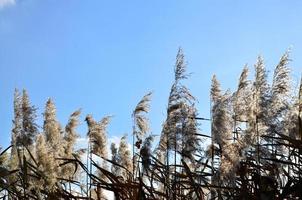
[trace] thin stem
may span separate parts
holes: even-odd
[[[88,150],[87,155],[86,161],[87,171],[89,168],[88,169],[89,164],[89,160],[90,148],[90,141],[88,138],[88,143],[87,152]],[[89,192],[88,194],[89,190],[89,183],[88,185],[89,181],[89,170],[87,175],[86,173],[86,190],[87,194],[86,192],[87,197],[89,197]]]
[[[132,115],[133,123],[132,130],[133,128],[132,141],[132,162],[133,166],[132,164],[133,168],[132,166],[133,170],[133,175],[132,177],[134,182],[135,178],[135,132],[136,126],[134,112]]]

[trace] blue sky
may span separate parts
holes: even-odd
[[[97,119],[108,114],[115,115],[109,130],[111,137],[131,132],[131,112],[141,97],[149,91],[154,91],[150,114],[152,133],[159,134],[164,119],[168,96],[173,77],[173,67],[178,47],[183,47],[188,63],[188,71],[194,73],[186,83],[199,101],[197,107],[201,116],[209,118],[209,91],[211,76],[215,73],[225,89],[235,87],[242,68],[247,62],[252,69],[258,55],[263,54],[268,69],[272,72],[280,57],[287,48],[292,46],[291,63],[295,83],[300,79],[302,62],[302,1],[298,0],[287,1],[281,0],[238,1],[232,0],[186,1],[174,0],[132,1],[72,0],[0,0],[0,120],[1,124],[0,145],[5,146],[9,145],[13,105],[13,88],[26,88],[30,95],[32,103],[38,107],[39,125],[47,97],[52,97],[56,103],[59,119],[63,124],[67,122],[69,114],[82,107],[82,121],[89,112]],[[86,133],[84,122],[79,130],[83,137]],[[207,124],[200,127],[207,133]]]

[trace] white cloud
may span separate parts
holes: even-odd
[[[0,0],[0,9],[3,8],[7,6],[11,6],[16,4],[16,0]]]

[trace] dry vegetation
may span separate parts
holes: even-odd
[[[133,111],[132,149],[129,149],[126,136],[122,137],[119,145],[111,143],[109,153],[106,128],[110,122],[111,116],[105,116],[101,121],[97,121],[90,115],[86,116],[88,145],[86,149],[76,149],[77,134],[76,129],[79,123],[80,110],[73,112],[65,128],[56,118],[56,108],[51,98],[47,101],[44,113],[44,123],[41,131],[35,121],[37,108],[33,107],[25,90],[21,94],[16,90],[14,96],[14,116],[10,147],[1,150],[0,159],[0,199],[108,199],[108,191],[111,191],[115,199],[260,199],[299,199],[302,195],[301,167],[302,163],[302,128],[301,114],[302,106],[302,85],[297,89],[291,87],[288,51],[283,55],[274,71],[272,83],[268,82],[267,74],[262,56],[258,58],[254,67],[255,71],[253,80],[248,79],[248,68],[244,66],[236,92],[222,91],[216,76],[213,76],[211,91],[211,120],[199,117],[195,105],[196,99],[183,84],[183,80],[188,78],[183,52],[180,48],[177,54],[175,68],[175,78],[169,95],[166,119],[157,145],[151,148],[155,136],[150,134],[147,116],[151,97],[151,93],[144,96]],[[211,135],[205,135],[200,132],[200,124],[203,119],[211,122]],[[205,140],[211,140],[210,145],[205,145]]]

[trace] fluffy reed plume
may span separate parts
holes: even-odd
[[[195,154],[198,148],[198,144],[199,140],[197,136],[198,125],[196,122],[196,111],[194,107],[195,99],[187,87],[183,85],[182,81],[188,78],[188,74],[186,72],[186,63],[182,49],[180,48],[177,54],[174,72],[175,77],[170,92],[168,101],[167,116],[163,126],[158,147],[156,149],[156,156],[159,161],[166,166],[163,176],[164,181],[164,185],[159,184],[159,190],[166,193],[167,196],[173,193],[173,198],[176,198],[176,189],[177,187],[181,188],[185,186],[179,184],[177,174],[180,173],[179,162],[185,162],[187,166],[193,166],[195,163]],[[170,189],[170,182],[173,185]],[[163,191],[164,187],[166,187],[165,191]]]
[[[226,93],[222,95],[220,92],[219,82],[217,80],[215,76],[213,76],[212,83],[211,91],[212,107],[212,137],[213,141],[219,145],[221,150],[222,148],[223,150],[223,146],[227,144],[232,138],[231,132],[232,133],[231,127],[232,121],[231,122],[230,103],[230,97],[229,93]]]
[[[226,150],[230,144],[230,143],[232,139],[232,128],[231,124],[232,124],[231,116],[229,108],[229,100],[230,96],[228,94],[224,94],[218,101],[216,105],[213,106],[212,120],[212,135],[214,143],[218,143],[221,152],[221,156],[223,157],[227,156],[228,152]],[[223,163],[221,165],[223,168]]]
[[[284,133],[291,138],[298,140],[302,138],[302,130],[301,128],[302,122],[302,79],[301,77],[300,86],[298,91],[298,95],[294,96],[293,99],[292,103],[289,106],[289,110],[286,114],[284,118],[283,124],[282,124]]]
[[[162,134],[160,138],[160,142],[157,151],[157,155],[161,157],[163,151],[167,151],[172,150],[176,152],[180,152],[183,148],[182,140],[181,139],[185,125],[183,122],[187,120],[188,114],[185,109],[194,105],[195,98],[191,94],[189,90],[181,82],[181,80],[185,79],[189,76],[186,73],[186,65],[183,52],[180,47],[176,57],[176,60],[174,72],[175,78],[171,88],[169,97],[168,101],[167,118],[163,125]],[[190,135],[193,136],[193,134]]]
[[[282,132],[283,127],[282,123],[289,110],[290,101],[291,97],[290,95],[291,85],[289,63],[290,59],[289,58],[289,50],[284,54],[283,54],[279,62],[274,71],[273,80],[271,90],[271,96],[269,110],[268,114],[269,118],[268,123],[268,136],[273,137]],[[285,150],[278,146],[273,147],[271,149],[272,157],[274,157],[276,153],[281,154]],[[275,143],[273,138],[269,138],[269,140],[265,143]]]
[[[112,157],[111,159],[113,163],[118,163],[119,161],[118,152],[118,148],[117,148],[115,143],[111,143],[111,144],[110,148]],[[111,167],[111,171],[114,175],[118,176],[119,174],[119,169],[116,165],[112,164]]]
[[[14,96],[14,103],[13,101],[14,107],[14,113],[13,126],[11,138],[11,145],[13,145],[12,151],[16,151],[17,143],[17,138],[20,137],[22,130],[22,106],[21,108],[22,100],[20,94],[21,93],[17,90],[19,89],[15,89]]]
[[[299,109],[298,105],[299,105],[297,101],[294,101],[296,102],[292,105],[290,105],[289,110],[285,116],[284,119],[282,126],[282,132],[288,136],[293,139],[300,139],[301,136],[299,132],[300,131],[299,128]]]
[[[92,159],[91,153],[103,158],[108,159],[107,144],[107,126],[109,125],[111,118],[111,116],[107,116],[103,118],[100,122],[96,122],[92,117],[93,116],[89,115],[86,117],[86,121],[88,125],[88,135],[90,147],[89,146],[90,154],[90,159]],[[101,188],[97,187],[95,191],[95,195],[100,198],[103,198],[104,196],[103,190]],[[106,178],[104,175],[101,171],[97,170],[98,177],[102,180],[106,180]],[[101,165],[100,165],[103,169],[108,170],[108,166],[106,162],[107,161],[102,161]]]
[[[219,170],[215,174],[212,180],[212,184],[217,184],[221,186],[221,181],[227,177],[229,177],[228,171],[233,167],[234,167],[237,162],[236,158],[238,158],[237,154],[239,150],[234,151],[237,145],[231,143],[232,139],[232,129],[231,106],[231,97],[229,93],[221,94],[220,85],[215,75],[214,77],[213,75],[211,91],[212,109],[212,125],[211,130],[213,150],[216,143],[218,145],[220,161]],[[214,162],[214,158],[212,154],[212,163]]]
[[[107,126],[109,125],[111,118],[111,116],[107,116],[105,117],[99,122],[94,121],[90,115],[89,114],[86,118],[88,124],[89,130],[88,134],[89,140],[89,141],[91,144],[91,152],[96,155],[107,158],[108,157],[107,146]]]
[[[76,129],[79,124],[79,117],[81,113],[80,109],[71,114],[69,118],[69,120],[66,126],[65,127],[65,132],[63,144],[64,146],[64,152],[63,157],[67,159],[71,159],[75,156],[79,157],[80,156],[82,152],[78,151],[75,151],[76,139],[79,137],[77,133]],[[61,171],[62,175],[66,178],[70,178],[74,176],[77,169],[75,167],[72,163],[70,163],[63,166]]]
[[[267,72],[264,63],[264,59],[260,56],[258,56],[256,64],[254,65],[255,71],[255,76],[252,89],[252,95],[249,103],[248,104],[249,109],[248,110],[246,135],[244,140],[248,145],[255,144],[257,139],[257,154],[266,151],[260,146],[267,139],[263,139],[262,136],[267,135],[268,125],[268,117],[270,101],[270,87],[267,80]]]
[[[249,67],[245,66],[240,76],[240,77],[237,90],[234,94],[233,97],[233,104],[234,120],[240,122],[245,121],[247,120],[248,106],[249,102],[250,104],[251,96],[251,89],[249,80],[247,79],[248,75],[248,68]]]
[[[130,179],[129,178],[129,173],[132,172],[132,164],[131,153],[129,149],[126,136],[123,136],[120,141],[118,152],[118,163],[123,166],[129,171],[130,172],[127,172],[126,170],[122,170],[120,175],[124,178],[124,180]]]
[[[238,87],[231,100],[232,101],[234,125],[234,135],[233,142],[228,144],[222,149],[222,153],[220,169],[221,177],[228,180],[230,184],[234,184],[235,177],[235,173],[240,163],[240,160],[244,159],[244,153],[245,149],[254,145],[256,137],[255,130],[256,117],[255,116],[255,108],[253,96],[253,89],[251,85],[249,80],[247,79],[248,75],[248,69],[245,65],[239,79]],[[248,129],[244,130],[244,123],[247,122],[247,128]]]
[[[302,103],[302,77],[301,75],[300,84],[298,98],[299,106],[301,109]],[[302,111],[302,110],[298,110],[301,111]]]
[[[248,108],[246,118],[247,123],[246,124],[246,129],[242,132],[244,133],[243,137],[239,138],[238,142],[242,142],[242,145],[241,145],[243,149],[245,148],[252,147],[258,143],[260,142],[260,134],[259,132],[260,128],[264,129],[265,127],[264,125],[260,124],[260,121],[257,122],[257,112],[256,105],[255,96],[253,96],[248,104]]]
[[[297,102],[298,112],[297,122],[295,123],[297,128],[296,134],[295,137],[300,139],[301,141],[302,139],[302,77],[301,75],[300,84],[298,98]]]
[[[89,127],[89,131],[88,135],[89,137],[89,141],[91,144],[91,153],[97,155],[106,159],[108,159],[107,144],[107,128],[110,122],[112,116],[107,116],[103,118],[100,122],[88,122],[92,120],[88,116],[87,120]],[[104,192],[101,188],[97,188],[96,191],[96,195],[100,198],[104,198]],[[97,175],[98,173],[98,177],[102,180],[107,180],[104,174],[98,170]],[[100,166],[104,169],[108,170],[108,166],[105,160],[103,160]]]
[[[57,121],[56,116],[56,109],[53,101],[49,98],[46,103],[45,110],[44,114],[43,112],[44,117],[43,132],[45,135],[46,141],[49,146],[52,153],[56,158],[62,156],[64,152],[63,145],[63,132],[60,123]]]
[[[270,87],[267,80],[267,72],[265,68],[264,61],[264,59],[260,56],[258,56],[256,64],[254,65],[255,71],[255,79],[253,85],[253,102],[255,102],[256,114],[258,121],[261,125],[264,125],[268,114],[269,101],[270,97]],[[260,131],[263,132],[264,134],[264,131]]]
[[[276,118],[283,117],[286,111],[287,111],[289,100],[290,82],[290,77],[289,75],[290,71],[288,66],[289,62],[289,51],[287,51],[281,58],[279,62],[274,71],[273,81],[271,90],[270,111],[270,117],[271,117],[275,120]]]
[[[166,156],[167,146],[167,137],[162,130],[162,134],[161,132],[159,143],[158,146],[155,151],[154,153],[155,153],[157,158],[161,163],[165,163],[167,158]]]
[[[51,151],[46,143],[44,134],[40,134],[37,136],[36,145],[36,156],[38,165],[38,169],[40,170],[43,175],[42,176],[43,178],[39,180],[35,183],[35,189],[39,190],[43,190],[45,189],[48,191],[53,191],[56,183],[57,181],[57,174],[58,166],[54,163],[56,163],[54,156],[49,152]]]
[[[34,142],[38,133],[38,126],[35,121],[37,116],[36,115],[36,108],[31,105],[29,97],[25,88],[22,93],[22,97],[21,98],[16,90],[16,96],[14,105],[16,113],[15,114],[15,121],[16,123],[14,127],[13,133],[12,133],[16,140],[14,141],[15,145],[13,148],[11,164],[13,166],[18,163],[21,168],[24,164],[25,160],[32,163],[32,157],[28,156],[29,151],[34,152]],[[17,148],[18,161],[16,161],[16,150]]]
[[[230,143],[225,146],[224,147],[223,152],[221,157],[220,172],[221,177],[228,182],[228,181],[232,182],[235,180],[236,174],[237,169],[238,171],[238,166],[240,161],[242,158],[241,154],[242,148],[238,142],[233,142],[235,143]]]
[[[288,107],[290,95],[289,93],[291,89],[290,80],[290,70],[288,65],[290,60],[289,57],[289,51],[287,51],[281,58],[278,64],[275,69],[274,73],[272,86],[271,91],[271,111],[270,115],[271,115],[273,119],[275,119],[279,117],[283,117]]]
[[[33,143],[38,132],[37,124],[35,123],[36,115],[36,109],[35,107],[31,105],[29,98],[29,97],[26,90],[23,90],[21,107],[22,113],[22,129],[21,134],[17,139],[17,144],[20,144],[26,147],[30,147]]]
[[[10,161],[9,161],[11,169],[12,169],[16,168],[19,164],[17,163],[19,162],[18,157],[18,146],[20,146],[21,141],[18,141],[22,133],[22,101],[20,93],[17,89],[15,89],[14,96],[14,103],[13,101],[14,107],[14,111],[13,128],[11,134],[11,145],[12,145],[10,157]]]
[[[189,106],[185,108],[184,113],[186,115],[183,126],[183,132],[182,137],[183,142],[182,146],[181,157],[186,161],[190,161],[192,165],[193,164],[196,164],[194,154],[195,156],[196,151],[200,148],[200,143],[199,145],[200,140],[197,136],[199,131],[198,130],[198,125],[199,125],[196,120],[197,115],[197,111],[195,107],[193,106]]]
[[[300,85],[298,98],[298,102],[299,112],[298,116],[299,130],[300,140],[302,140],[302,76],[300,80]]]
[[[178,81],[183,79],[187,79],[188,77],[188,75],[186,73],[186,64],[184,58],[184,54],[182,48],[179,48],[178,51],[176,58],[176,62],[174,70],[175,80],[176,81]]]
[[[213,74],[211,87],[210,91],[211,101],[215,103],[221,96],[221,90],[219,81],[217,79],[216,75],[214,75]]]
[[[101,121],[96,124],[96,129],[95,133],[94,130],[90,136],[90,139],[92,143],[92,153],[96,154],[96,155],[104,157],[106,159],[108,159],[107,144],[107,128],[110,122],[111,118],[111,116],[105,116]],[[102,199],[106,199],[105,197],[104,190],[101,188],[97,187],[96,190],[96,194],[98,198]],[[101,180],[108,181],[106,177],[103,173],[98,170],[97,175],[98,173],[98,176]],[[103,169],[108,170],[108,165],[104,159],[101,164],[101,165]]]
[[[154,137],[153,135],[149,135],[144,141],[142,147],[140,151],[140,155],[142,159],[142,161],[143,171],[148,170],[150,166],[151,162],[151,158],[152,150],[151,152],[152,145],[153,139],[154,141]]]
[[[141,141],[144,137],[148,130],[149,130],[148,119],[144,114],[148,113],[150,108],[150,104],[151,98],[152,93],[151,92],[147,94],[139,101],[139,102],[135,108],[132,115],[133,116],[135,125],[134,126],[134,133],[132,133],[136,136],[137,140],[137,141]]]
[[[246,129],[242,132],[244,133],[244,137],[240,139],[243,149],[255,148],[256,152],[257,153],[250,155],[258,162],[256,163],[260,164],[260,156],[264,157],[267,156],[268,152],[266,148],[261,145],[266,142],[267,138],[263,138],[263,136],[267,135],[268,127],[268,117],[270,101],[270,88],[269,84],[267,80],[267,72],[264,63],[264,59],[260,56],[258,56],[256,64],[254,66],[255,72],[255,76],[251,90],[251,95],[247,103],[248,108],[247,111],[247,118]]]
[[[79,124],[79,117],[81,113],[81,109],[78,110],[74,112],[70,115],[69,120],[66,126],[65,127],[65,134],[64,139],[66,143],[65,151],[65,155],[72,155],[73,152],[74,154],[74,146],[76,142],[77,137],[78,139],[78,133],[77,135],[76,129]]]
[[[97,125],[97,123],[93,118],[91,114],[88,114],[85,119],[86,123],[87,121],[88,129],[88,134],[87,134],[89,138],[90,133],[91,135]]]
[[[254,85],[250,85],[250,81],[247,79],[248,75],[248,69],[246,65],[241,74],[239,81],[238,88],[235,94],[235,98],[233,100],[233,110],[235,117],[234,129],[236,136],[233,137],[237,140],[236,141],[238,149],[237,152],[241,152],[247,147],[255,144],[256,136],[256,118],[257,114],[256,105],[256,99],[261,99],[256,95],[260,95],[260,92],[257,92],[258,89],[254,88],[256,84],[259,85],[257,78]],[[260,68],[261,74],[263,71],[263,62],[261,58],[262,57],[258,57],[258,62],[257,60],[256,68]],[[256,77],[262,77],[257,73]],[[248,128],[244,130],[244,124]],[[237,159],[241,158],[239,154]],[[264,80],[260,80],[263,82]]]
[[[138,161],[138,155],[136,151],[136,150],[141,148],[142,142],[145,137],[146,134],[149,130],[149,121],[146,115],[149,111],[150,107],[151,96],[152,94],[150,91],[148,94],[144,95],[135,108],[132,114],[133,124],[133,128],[132,147],[132,151],[133,155],[132,160],[132,171],[133,179],[135,179],[136,173],[138,169],[139,165]]]

